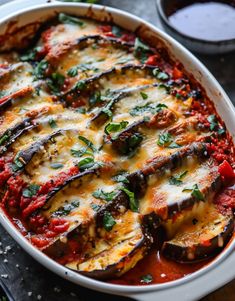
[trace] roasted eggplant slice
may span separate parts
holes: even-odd
[[[8,100],[9,96],[14,97],[14,94],[18,96],[24,94],[28,93],[28,91],[32,85],[33,83],[33,69],[31,65],[27,63],[20,63],[22,62],[13,65],[10,65],[8,69],[4,69],[0,75],[1,82],[0,83],[0,89],[2,97],[0,99],[0,103],[3,103]]]
[[[154,67],[139,65],[133,65],[129,64],[118,68],[114,68],[110,70],[106,71],[101,74],[96,75],[90,78],[82,80],[77,82],[71,90],[60,97],[68,105],[78,106],[82,101],[91,108],[97,106],[104,106],[105,102],[109,102],[112,98],[125,89],[133,88],[141,86],[149,85],[160,81],[153,74]],[[128,78],[128,81],[125,79]]]
[[[67,264],[69,268],[79,272],[87,276],[99,279],[104,279],[112,277],[117,277],[128,271],[130,269],[134,267],[138,261],[142,259],[148,250],[151,244],[151,238],[144,228],[142,227],[139,214],[128,211],[114,220],[113,221],[113,226],[111,230],[103,230],[99,238],[96,238],[92,243],[88,243],[84,248],[83,254],[80,256],[85,259],[75,260]]]
[[[124,212],[128,206],[128,198],[125,193],[119,190],[117,184],[111,180],[109,176],[100,177],[94,169],[80,174],[76,175],[69,179],[63,184],[50,192],[40,213],[48,220],[49,224],[56,218],[62,218],[69,223],[69,226],[65,233],[55,235],[54,238],[49,241],[48,245],[43,246],[43,251],[55,257],[61,256],[68,251],[69,245],[69,239],[74,238],[84,244],[88,239],[93,239],[96,234],[96,225],[102,225],[105,212],[115,216],[121,212]]]
[[[172,239],[164,243],[162,251],[164,255],[174,260],[181,262],[192,262],[203,259],[216,254],[218,252],[224,247],[231,236],[234,228],[234,222],[232,213],[228,213],[225,215],[219,212],[219,211],[214,204],[210,204],[204,211],[199,214],[193,215],[180,226]]]
[[[210,160],[203,161],[194,153],[192,156],[180,157],[179,153],[172,156],[171,159],[177,161],[168,161],[166,165],[162,165],[158,174],[154,174],[149,177],[148,182],[149,183],[146,194],[140,201],[140,210],[141,214],[146,215],[154,213],[155,215],[159,216],[164,220],[168,219],[184,209],[192,207],[194,203],[207,201],[221,188],[221,180],[218,168],[214,162]],[[168,169],[170,165],[175,168]]]
[[[135,64],[139,63],[132,52],[129,44],[113,38],[105,38],[97,35],[95,36],[82,37],[71,45],[68,45],[68,49],[62,48],[61,53],[57,53],[56,57],[50,55],[45,58],[49,65],[49,69],[51,70],[52,81],[58,73],[61,78],[67,78],[67,90],[69,90],[77,81],[92,77],[96,74],[100,74],[105,71],[113,68],[121,66],[127,63]]]

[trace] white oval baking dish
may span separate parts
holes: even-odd
[[[235,270],[231,268],[235,263],[235,240],[209,265],[194,273],[186,277],[172,282],[139,287],[133,286],[116,285],[98,281],[85,277],[67,269],[53,261],[30,244],[9,221],[4,212],[0,210],[0,222],[12,237],[33,257],[47,268],[68,280],[91,289],[108,293],[131,297],[137,300],[155,301],[162,300],[177,300],[186,301],[197,300],[212,291],[220,287],[235,278]],[[120,10],[96,5],[92,5],[92,10],[99,19],[111,16],[116,24],[133,31],[141,25],[144,29],[144,34],[152,39],[156,37],[161,40],[169,51],[172,57],[180,61],[185,67],[188,72],[191,73],[204,88],[209,98],[213,101],[218,112],[224,121],[234,140],[235,140],[235,110],[231,102],[226,94],[214,77],[210,73],[192,54],[172,38],[155,27],[139,18]],[[2,14],[2,7],[0,11],[0,35],[4,33],[10,22],[17,21],[17,26],[20,27],[35,21],[47,18],[57,12],[63,12],[82,16],[86,16],[90,6],[85,4],[65,3],[58,2],[46,3],[46,0],[31,1],[26,0],[22,0],[10,5],[7,12],[15,12],[3,17]],[[35,5],[38,1],[40,5]]]

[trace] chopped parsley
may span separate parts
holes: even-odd
[[[140,282],[143,283],[148,284],[152,282],[153,280],[153,278],[151,274],[147,274],[147,275],[142,276]]]
[[[57,94],[58,93],[59,93],[64,83],[65,79],[65,78],[62,74],[58,73],[52,73],[51,78],[47,80],[47,84],[51,90],[53,92]]]
[[[33,72],[33,74],[36,78],[37,79],[43,79],[45,75],[45,71],[47,70],[48,66],[48,62],[45,60],[43,60],[37,64]]]
[[[49,124],[52,129],[57,128],[57,124],[55,120],[51,118],[49,121]]]
[[[163,72],[158,68],[156,68],[153,70],[153,74],[157,79],[161,80],[165,80],[169,79],[169,75],[167,73]]]
[[[195,196],[195,199],[204,201],[205,200],[204,196],[200,190],[199,189],[198,185],[196,184],[194,184],[192,188],[187,188],[183,189],[183,192],[191,192],[191,194],[194,198]]]
[[[94,167],[95,163],[96,164],[94,160],[95,159],[91,157],[87,157],[83,159],[78,162],[78,166],[81,171],[83,171],[90,168]]]
[[[93,197],[94,197],[98,199],[101,199],[109,202],[110,201],[114,200],[113,199],[117,194],[117,192],[116,191],[106,192],[102,190],[104,189],[99,189],[92,193]]]
[[[40,186],[35,184],[32,184],[30,185],[26,188],[23,190],[22,195],[27,198],[30,198],[36,195],[40,188]]]
[[[173,139],[171,134],[167,132],[168,133],[164,133],[160,134],[158,139],[157,144],[162,147],[168,146],[172,141],[173,143]]]
[[[88,148],[89,148],[94,152],[98,151],[97,150],[93,143],[89,140],[86,138],[82,136],[78,136],[78,139],[85,143]]]
[[[59,208],[59,209],[52,214],[55,216],[65,216],[67,215],[76,208],[78,208],[80,204],[81,203],[77,200],[73,200],[72,202],[64,205],[60,207]]]
[[[128,184],[129,182],[129,180],[127,178],[128,174],[129,176],[128,172],[124,171],[122,171],[120,172],[116,175],[111,178],[115,181],[115,182]]]
[[[126,128],[128,124],[128,121],[122,121],[119,123],[110,123],[106,125],[104,130],[107,135],[110,135],[112,133],[120,132],[121,130]]]
[[[101,102],[105,100],[101,95],[101,92],[100,91],[96,91],[94,94],[93,93],[89,99],[89,104],[92,106],[96,105],[96,104]]]
[[[151,50],[148,45],[147,45],[144,43],[137,37],[135,40],[134,48],[134,52],[135,56],[139,58],[141,62],[141,63],[145,63],[145,61],[146,61],[148,57],[147,53],[151,51]]]
[[[104,213],[103,220],[103,226],[106,231],[110,232],[115,224],[116,224],[116,222],[110,212],[105,211]]]
[[[134,212],[138,212],[139,208],[138,202],[136,198],[135,199],[135,194],[126,188],[122,187],[121,190],[125,193],[126,193],[129,199],[129,203],[130,209]]]
[[[173,176],[170,177],[169,182],[172,186],[173,185],[179,186],[183,183],[182,179],[185,177],[188,172],[189,171],[185,171],[180,174]]]
[[[25,54],[20,57],[20,60],[23,61],[31,61],[35,60],[38,52],[42,50],[42,47],[35,47],[35,48],[28,50]]]
[[[79,150],[71,148],[73,149],[69,150],[71,151],[72,156],[77,157],[82,157],[84,154],[93,156],[93,153],[89,151],[88,151],[87,147],[84,147],[80,149]]]
[[[83,90],[86,86],[86,84],[84,80],[82,80],[78,81],[74,86],[73,89],[78,90]]]
[[[140,94],[143,100],[144,100],[148,99],[148,95],[145,93],[144,92],[140,92]]]
[[[102,206],[97,204],[93,204],[95,203],[91,204],[91,207],[94,211],[98,212],[96,211],[100,211],[99,210]]]
[[[131,109],[129,113],[132,116],[136,116],[141,115],[147,112],[152,113],[150,114],[155,114],[159,112],[164,108],[167,108],[167,105],[159,103],[160,104],[147,103],[146,105],[142,106],[137,106]]]
[[[70,16],[66,14],[62,13],[60,13],[58,18],[60,22],[66,24],[70,24],[75,25],[82,26],[84,25],[84,21],[83,23],[79,18]]]
[[[23,168],[24,167],[24,163],[23,158],[20,157],[20,152],[18,152],[15,157],[14,159],[14,163],[12,164],[12,168],[14,172],[15,172]]]
[[[0,138],[0,145],[3,145],[10,137],[6,134],[4,135]]]

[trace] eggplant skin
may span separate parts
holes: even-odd
[[[77,271],[81,274],[88,277],[96,279],[103,280],[119,277],[134,267],[146,254],[149,248],[149,244],[146,240],[145,237],[141,237],[143,238],[135,245],[133,250],[119,261],[103,269],[90,271]]]
[[[208,242],[204,244],[199,242],[188,246],[180,244],[177,244],[177,240],[176,236],[173,240],[164,242],[162,249],[162,252],[164,256],[178,262],[183,263],[187,263],[200,261],[213,256],[219,253],[227,243],[231,237],[233,233],[234,227],[234,220],[232,214],[228,217],[225,225],[221,233],[211,238]],[[189,238],[190,240],[191,233],[189,233]],[[188,233],[183,233],[186,235]]]

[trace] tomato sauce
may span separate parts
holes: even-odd
[[[183,264],[170,260],[163,256],[161,254],[159,251],[153,251],[147,256],[132,269],[120,278],[118,279],[112,280],[109,282],[114,284],[129,285],[147,285],[142,281],[141,281],[143,277],[150,274],[152,277],[152,282],[148,284],[155,284],[164,283],[176,280],[191,274],[200,269],[209,263],[211,259],[205,260],[201,262],[192,264]]]

